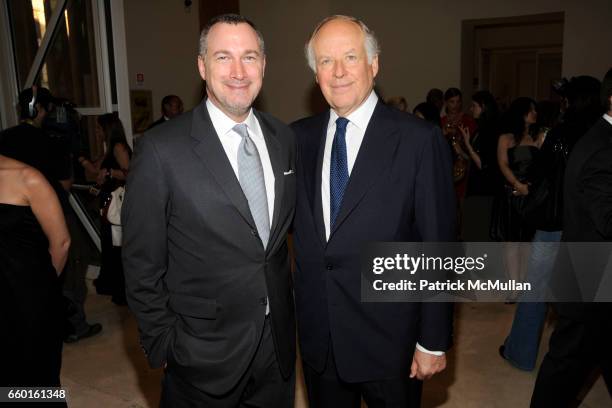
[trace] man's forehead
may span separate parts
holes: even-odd
[[[253,28],[249,24],[245,23],[232,24],[228,23],[218,23],[211,27],[208,36],[208,47],[210,48],[238,41],[241,42],[251,42],[259,48],[259,43],[257,34]]]
[[[364,49],[364,34],[360,27],[356,23],[349,21],[339,21],[335,20],[329,22],[322,26],[313,39],[313,44],[315,48],[326,47],[331,46],[343,48],[345,52],[349,49],[353,49],[357,51]]]

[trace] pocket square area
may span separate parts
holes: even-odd
[[[294,170],[287,170],[289,171],[284,171],[283,173],[285,176],[288,175],[294,174]]]

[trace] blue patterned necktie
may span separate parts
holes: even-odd
[[[340,116],[336,121],[336,130],[334,136],[330,161],[330,230],[332,230],[339,212],[345,190],[349,180],[346,143],[346,130],[349,120]]]
[[[259,235],[264,248],[267,246],[270,232],[269,213],[265,183],[262,164],[257,148],[248,133],[246,124],[237,124],[233,128],[242,138],[238,151],[238,166],[239,182],[245,195]]]

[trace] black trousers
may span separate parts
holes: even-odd
[[[282,377],[276,356],[271,330],[270,319],[266,317],[262,335],[253,359],[240,381],[229,393],[220,396],[209,394],[195,387],[186,379],[180,377],[170,366],[166,369],[162,383],[161,408],[193,408],[197,407],[218,408],[250,407],[257,408],[292,408],[294,403],[295,373],[286,379]]]
[[[325,369],[322,373],[316,372],[304,362],[304,375],[308,396],[310,408],[360,408],[362,396],[369,408],[420,408],[422,389],[422,381],[415,379],[410,379],[408,371],[404,377],[358,383],[347,383],[340,378],[336,367],[334,355],[330,340],[330,348]]]
[[[557,407],[561,408],[575,406],[581,390],[589,377],[597,367],[601,368],[603,376],[609,391],[612,396],[612,303],[566,303],[553,305],[558,314],[558,320],[550,340],[549,350],[544,359],[539,371],[531,401],[531,408]]]

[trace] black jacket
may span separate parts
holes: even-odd
[[[295,199],[295,143],[293,134],[287,126],[266,114],[255,112],[263,132],[275,177],[274,212],[268,247],[264,250],[244,195],[203,102],[192,111],[149,131],[137,145],[128,178],[122,215],[123,229],[123,258],[128,303],[138,322],[143,347],[152,366],[159,367],[166,361],[171,369],[185,381],[209,394],[218,395],[228,392],[240,379],[254,356],[263,329],[267,297],[270,303],[273,338],[281,373],[287,377],[293,373],[295,358],[295,327],[292,286],[286,236],[294,213]]]

